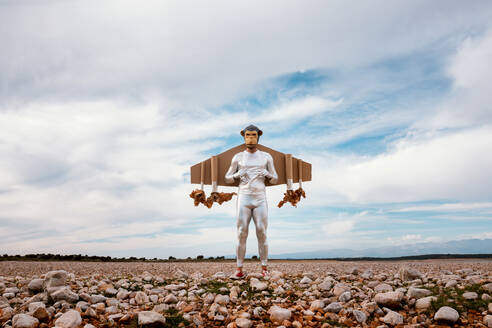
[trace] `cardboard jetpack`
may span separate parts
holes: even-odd
[[[238,186],[240,182],[236,178],[234,182],[230,184],[225,181],[225,175],[229,168],[234,155],[247,149],[246,145],[242,144],[194,165],[190,169],[192,184],[201,184],[201,189],[194,190],[190,196],[195,199],[195,206],[201,203],[210,208],[214,201],[220,203],[230,200],[235,193],[217,193],[217,186]],[[272,184],[265,178],[265,186],[287,184],[287,191],[284,195],[284,199],[278,205],[280,208],[285,202],[289,202],[295,207],[301,196],[305,198],[305,194],[302,188],[302,182],[311,181],[311,164],[295,158],[290,154],[285,154],[259,144],[258,143],[257,149],[268,153],[272,156],[278,177],[277,183]],[[203,185],[212,185],[212,195],[207,199],[203,190]],[[299,183],[299,187],[295,192],[292,188],[292,183]]]

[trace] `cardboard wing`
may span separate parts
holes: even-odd
[[[212,157],[202,162],[196,164],[191,167],[191,183],[196,184],[213,185],[213,181],[219,186],[238,186],[239,181],[235,180],[235,182],[231,184],[225,182],[225,175],[230,166],[233,156],[238,153],[246,150],[246,145],[243,144],[232,148],[218,155]],[[293,184],[299,182],[299,177],[301,177],[302,182],[311,181],[311,164],[293,157],[289,154],[285,154],[259,144],[257,148],[262,151],[267,152],[272,156],[274,163],[275,169],[278,175],[278,182],[274,185],[287,184],[287,179],[292,179]],[[264,181],[266,186],[273,186],[268,181]]]

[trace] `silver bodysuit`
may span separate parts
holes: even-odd
[[[265,178],[269,179],[270,183],[276,183],[278,177],[274,166],[273,159],[269,153],[257,150],[253,154],[246,150],[235,155],[232,160],[231,165],[225,176],[226,182],[233,183],[235,179],[240,179],[236,208],[237,210],[237,230],[238,242],[236,247],[237,263],[237,267],[242,267],[245,255],[249,224],[252,217],[255,224],[260,258],[262,265],[267,265],[268,253],[268,248],[266,232],[268,224],[268,211],[265,188]]]

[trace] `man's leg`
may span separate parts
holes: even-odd
[[[242,271],[242,268],[246,250],[246,243],[248,235],[248,229],[252,214],[251,204],[248,195],[242,195],[240,194],[237,199],[237,231],[238,243],[236,248],[237,262],[237,267],[239,271]]]
[[[266,197],[262,195],[262,198],[257,199],[256,204],[257,205],[253,210],[253,219],[255,223],[256,229],[256,234],[258,242],[258,248],[261,262],[263,270],[267,270],[268,252],[267,234],[268,220],[268,211]]]

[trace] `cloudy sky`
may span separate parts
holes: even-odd
[[[1,254],[47,253],[159,257],[213,256],[234,254],[235,232],[235,201],[208,209],[194,206],[188,195],[196,186],[189,184],[189,166],[243,142],[238,131],[252,122],[263,129],[262,144],[313,163],[313,181],[303,185],[308,197],[297,207],[275,208],[286,186],[268,188],[270,253],[275,254],[338,248],[359,249],[431,241],[441,242],[472,238],[492,238],[492,2],[488,1],[289,1],[2,1],[0,7],[0,250]],[[257,253],[256,237],[251,223],[248,254]]]

